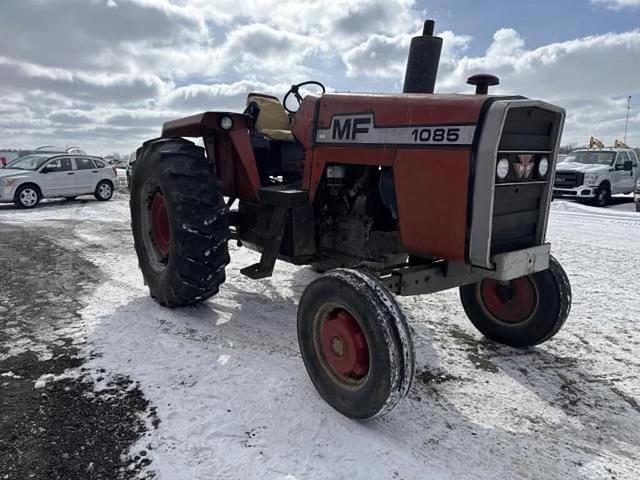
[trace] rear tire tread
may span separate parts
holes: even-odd
[[[205,157],[203,149],[184,139],[172,138],[146,142],[139,151],[132,182],[131,210],[135,244],[143,274],[153,297],[162,305],[173,307],[190,305],[201,302],[216,294],[226,278],[224,270],[230,260],[227,245],[229,233],[225,212],[225,204],[218,181],[215,177],[211,165]],[[137,211],[144,199],[139,198],[145,181],[152,175],[157,178],[169,209],[172,238],[168,262],[163,275],[158,275],[146,263],[144,242],[141,236],[149,233],[141,232]],[[207,221],[213,217],[214,221]]]

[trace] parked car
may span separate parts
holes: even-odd
[[[628,194],[632,192],[640,175],[639,162],[635,150],[627,148],[601,148],[596,149],[582,149],[571,152],[563,162],[557,165],[553,193],[555,197],[561,197],[587,200],[598,206],[606,206],[613,194]]]
[[[22,208],[34,208],[42,198],[61,197],[72,199],[79,195],[92,194],[100,201],[106,201],[111,199],[116,181],[117,174],[115,169],[100,158],[84,155],[35,153],[18,158],[13,161],[4,169],[0,170],[0,203],[13,203]]]
[[[77,147],[69,147],[63,148],[50,145],[44,145],[46,146],[41,146],[34,149],[20,150],[16,152],[9,152],[9,154],[5,154],[5,152],[0,152],[0,157],[4,156],[7,159],[4,168],[10,168],[11,163],[20,158],[27,155],[39,154],[40,155],[66,154],[71,155],[79,155],[83,156],[87,155],[85,151]],[[1,166],[1,160],[0,162],[0,168]]]
[[[634,197],[636,209],[637,212],[640,212],[640,177],[636,182]]]

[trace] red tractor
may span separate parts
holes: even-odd
[[[261,253],[260,261],[240,271],[254,280],[271,276],[276,259],[326,272],[307,287],[299,302],[297,326],[301,357],[318,392],[334,408],[351,418],[369,418],[389,412],[409,391],[414,371],[414,355],[410,329],[393,295],[417,295],[458,287],[465,313],[482,334],[497,342],[519,348],[539,344],[556,334],[568,316],[571,300],[569,280],[545,241],[557,152],[565,112],[556,106],[518,96],[489,96],[486,91],[499,80],[491,75],[476,75],[467,81],[476,86],[476,95],[433,95],[442,39],[433,35],[433,21],[426,21],[423,35],[412,39],[403,94],[328,94],[316,81],[292,86],[282,103],[270,95],[249,94],[244,113],[208,112],[164,123],[162,137],[145,143],[138,151],[132,174],[131,203],[132,227],[139,264],[152,297],[163,306],[176,307],[202,302],[216,294],[225,280],[225,267],[229,261],[227,244],[230,239]],[[302,96],[301,87],[314,83],[323,93]],[[203,137],[203,149],[182,137]]]

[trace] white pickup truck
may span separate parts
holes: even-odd
[[[560,197],[587,200],[598,206],[606,206],[613,194],[628,194],[633,192],[637,181],[640,177],[640,167],[637,155],[633,149],[621,148],[604,148],[600,149],[583,149],[573,151],[561,162],[557,164],[553,192],[554,197]]]

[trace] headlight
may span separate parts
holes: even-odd
[[[539,162],[538,167],[538,173],[540,177],[544,177],[548,172],[549,168],[549,162],[547,157],[542,157]]]
[[[17,179],[16,178],[8,177],[2,177],[4,178],[0,178],[0,186],[14,186],[17,181]]]
[[[220,120],[220,125],[222,129],[226,130],[230,130],[233,126],[233,122],[231,117],[227,116],[223,116]]]
[[[507,158],[503,158],[498,161],[497,165],[496,172],[497,177],[501,180],[504,180],[507,176],[509,172],[509,161]]]
[[[585,181],[585,185],[591,186],[595,186],[597,182],[598,176],[597,174],[585,174],[584,181]]]

